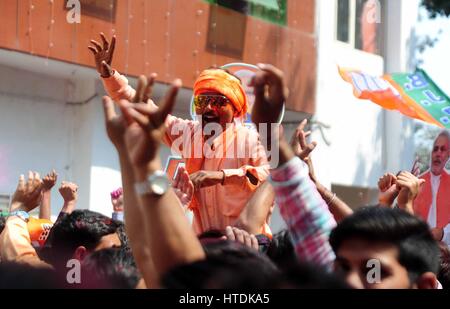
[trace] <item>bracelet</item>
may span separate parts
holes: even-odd
[[[333,194],[332,198],[328,201],[325,203],[328,205],[332,204],[336,198],[337,197],[336,193],[333,193]]]

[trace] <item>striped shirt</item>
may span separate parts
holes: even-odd
[[[327,270],[331,270],[335,257],[334,253],[329,243],[329,235],[331,231],[336,225],[336,221],[308,175],[308,168],[306,164],[297,157],[295,157],[280,167],[271,171],[270,181],[275,189],[276,201],[280,209],[281,215],[286,223],[294,241],[294,246],[299,260],[313,263],[321,266],[325,266]]]

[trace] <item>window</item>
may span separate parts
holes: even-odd
[[[210,11],[209,24],[208,29],[207,42],[206,46],[208,51],[213,53],[217,53],[231,57],[241,59],[243,55],[245,44],[246,24],[246,15],[241,14],[233,10],[226,9],[222,7],[211,6]]]
[[[287,0],[204,0],[212,4],[216,4],[238,12],[242,14],[252,16],[266,21],[284,26],[287,24]]]
[[[382,10],[384,1],[380,0],[337,0],[336,35],[336,39],[339,41],[344,42],[355,48],[366,52],[380,55],[382,50],[383,36],[383,30],[382,26],[383,16],[383,10]]]
[[[82,14],[105,20],[106,21],[114,23],[115,22],[115,18],[117,6],[117,0],[80,0],[81,10]],[[64,1],[64,5],[66,6],[67,1]]]

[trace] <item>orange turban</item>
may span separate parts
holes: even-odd
[[[217,92],[225,96],[230,100],[236,111],[234,115],[236,117],[240,117],[246,114],[248,108],[247,97],[239,79],[232,75],[221,69],[207,69],[201,73],[194,85],[194,96],[195,96],[209,92]]]

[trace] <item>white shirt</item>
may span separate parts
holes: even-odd
[[[437,210],[436,203],[438,188],[439,190],[441,176],[436,176],[432,173],[430,173],[431,175],[432,202],[429,212],[427,221],[429,225],[431,228],[435,228],[437,224]],[[445,242],[450,248],[450,224],[447,224],[444,228],[444,235],[442,241]]]

